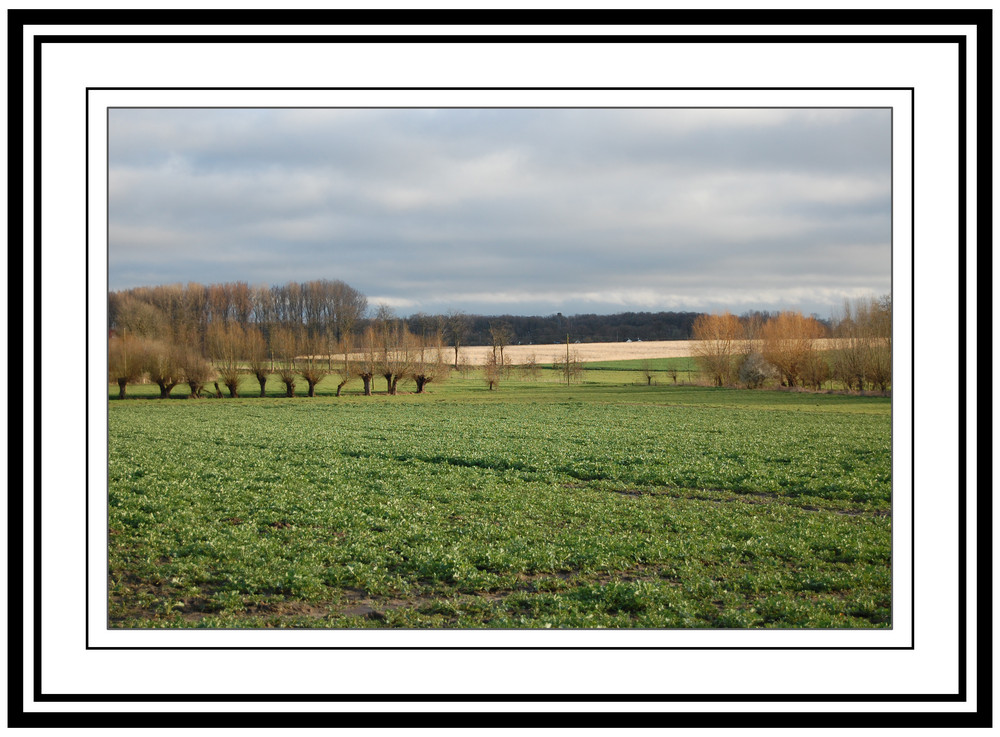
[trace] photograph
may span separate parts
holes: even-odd
[[[107,630],[323,630],[890,630],[910,613],[893,610],[893,219],[894,191],[893,107],[775,107],[529,106],[183,107],[110,105],[107,120],[107,405],[107,487],[89,491],[107,502]]]

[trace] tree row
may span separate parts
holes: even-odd
[[[147,380],[159,386],[161,398],[167,398],[176,386],[187,383],[191,397],[201,397],[210,383],[220,397],[224,386],[230,397],[238,397],[241,376],[252,375],[259,384],[261,397],[265,396],[268,381],[276,375],[288,397],[295,396],[297,385],[305,382],[308,396],[315,396],[316,385],[330,374],[337,378],[337,397],[351,380],[360,379],[365,395],[371,395],[374,379],[379,376],[385,380],[387,393],[395,395],[400,382],[412,381],[420,394],[429,383],[446,379],[451,368],[440,335],[418,336],[409,331],[402,321],[387,319],[367,326],[360,336],[347,335],[331,350],[324,336],[311,337],[284,327],[273,328],[268,340],[257,326],[244,327],[237,323],[210,325],[205,337],[204,348],[170,338],[131,334],[113,335],[109,340],[109,379],[119,385],[119,398],[126,398],[127,385]]]
[[[741,318],[728,313],[700,315],[694,322],[695,356],[701,368],[716,386],[743,385],[754,389],[770,381],[778,381],[782,386],[819,388],[830,379],[840,381],[849,389],[887,391],[891,384],[892,358],[892,312],[891,297],[886,295],[846,301],[842,309],[829,325],[795,311],[786,311],[762,318],[759,314]],[[820,350],[818,340],[833,337],[832,349]]]

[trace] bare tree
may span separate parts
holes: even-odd
[[[576,349],[572,349],[569,353],[568,357],[565,363],[562,367],[568,384],[582,381],[583,375],[583,363],[580,357],[579,353]]]
[[[499,321],[489,323],[489,330],[494,355],[499,349],[499,356],[497,363],[501,368],[505,366],[504,355],[504,348],[509,344],[513,334],[512,329],[509,323],[505,321]]]
[[[739,318],[741,330],[741,339],[736,342],[737,355],[735,359],[737,380],[745,383],[742,378],[743,368],[752,355],[762,356],[763,347],[762,332],[765,321],[761,312],[751,312],[743,315]],[[748,373],[753,373],[754,363],[748,366]]]
[[[365,396],[372,396],[372,382],[379,369],[379,345],[378,332],[374,325],[369,325],[362,334],[360,350],[357,356],[351,363],[354,375],[361,379],[363,384],[363,392]]]
[[[285,386],[287,397],[294,397],[297,374],[295,364],[298,346],[298,339],[295,331],[287,327],[278,327],[272,331],[271,342],[273,354],[277,362],[276,371],[280,379]]]
[[[146,361],[146,342],[142,339],[127,334],[110,338],[108,344],[109,378],[119,385],[119,399],[125,399],[127,384],[136,382],[142,377]]]
[[[175,327],[175,336],[179,343],[192,346],[201,351],[204,346],[204,340],[207,329],[209,312],[208,295],[205,285],[190,281],[183,290],[182,318]]]
[[[168,333],[168,322],[162,311],[152,304],[132,294],[127,294],[114,299],[109,299],[110,325],[118,335],[129,335],[135,338],[162,338]]]
[[[313,323],[315,333],[328,333],[330,346],[337,346],[353,329],[356,323],[362,318],[368,307],[367,298],[362,294],[342,281],[320,280],[304,284],[307,304],[307,323]]]
[[[231,294],[227,284],[220,284],[210,284],[205,287],[206,291],[208,314],[208,327],[210,328],[214,325],[220,325],[227,324],[230,319],[230,314]]]
[[[145,370],[151,381],[158,385],[161,399],[169,398],[170,392],[181,380],[182,349],[172,342],[160,340],[151,342],[148,346],[145,359]]]
[[[417,394],[423,393],[425,386],[433,381],[442,381],[447,378],[449,371],[445,358],[440,333],[436,333],[430,340],[421,338],[418,343],[412,368],[411,373],[416,384]]]
[[[871,349],[869,353],[869,366],[868,373],[873,384],[882,392],[887,392],[892,382],[892,306],[891,295],[884,295],[873,302],[872,309],[871,328],[872,334]]]
[[[265,285],[258,285],[250,289],[251,311],[251,319],[263,336],[266,342],[272,328],[278,323],[277,310],[275,302],[275,295],[271,288]]]
[[[445,325],[446,334],[450,343],[453,347],[455,356],[454,367],[459,370],[459,348],[464,342],[468,333],[469,327],[469,322],[468,317],[464,312],[457,310],[451,310],[446,314]]]
[[[264,336],[258,328],[252,326],[244,332],[245,345],[244,352],[248,368],[258,381],[260,388],[260,397],[266,397],[265,388],[267,379],[270,373],[270,357]]]
[[[735,383],[736,369],[736,357],[742,332],[739,319],[727,311],[721,314],[700,314],[695,320],[691,331],[696,341],[693,350],[696,360],[717,387]]]
[[[833,363],[833,375],[850,389],[856,388],[863,392],[867,385],[885,392],[891,382],[891,297],[887,295],[880,298],[870,297],[858,299],[853,302],[845,301],[842,313],[838,316],[834,332],[837,342]]]
[[[582,380],[583,373],[583,363],[576,349],[570,349],[569,335],[567,335],[565,346],[565,354],[563,360],[558,360],[553,363],[553,369],[562,374],[567,386],[574,381]]]
[[[332,371],[337,380],[336,392],[336,396],[340,397],[343,389],[354,377],[358,375],[355,365],[358,359],[352,359],[353,341],[349,334],[344,337],[338,346],[338,359]]]
[[[399,381],[412,377],[412,370],[416,355],[416,339],[409,331],[403,321],[397,318],[387,305],[378,305],[373,324],[378,353],[377,373],[385,378],[388,395],[396,395]]]
[[[799,385],[801,375],[815,346],[815,341],[823,336],[825,332],[824,326],[812,317],[804,317],[800,312],[784,311],[773,317],[764,324],[762,331],[763,348],[762,356],[781,373],[785,385],[792,387]]]
[[[808,353],[803,361],[801,375],[801,381],[803,385],[817,390],[821,389],[824,382],[825,382],[831,377],[831,367],[825,355],[819,351],[813,350]]]
[[[190,389],[189,398],[200,398],[205,386],[215,375],[212,365],[204,358],[198,349],[189,346],[184,350],[181,360],[181,369],[182,381],[188,384]]]
[[[415,336],[411,334],[400,321],[388,327],[382,336],[380,359],[380,373],[387,381],[387,394],[396,395],[399,381],[412,378],[414,366],[418,355]]]
[[[492,352],[487,355],[486,362],[484,368],[484,379],[491,391],[498,387],[503,376],[503,367],[498,362],[498,356]]]
[[[537,381],[540,374],[540,367],[537,361],[536,355],[533,353],[526,358],[524,363],[520,367],[520,372],[522,379],[530,381]]]
[[[206,343],[209,353],[221,379],[228,390],[231,398],[238,397],[239,382],[242,371],[241,366],[242,355],[246,348],[246,332],[241,325],[234,321],[229,323],[219,322],[214,322],[209,325]]]
[[[641,375],[647,382],[647,386],[651,385],[655,374],[652,359],[644,359],[640,361],[639,371]]]
[[[318,352],[322,350],[323,342],[321,336],[307,340],[303,347],[306,354],[299,359],[299,372],[306,381],[308,386],[308,397],[315,397],[315,386],[328,374],[328,369],[326,357]]]
[[[246,282],[238,281],[227,285],[230,297],[230,301],[231,319],[238,324],[245,330],[249,327],[252,308],[252,301],[250,288]]]

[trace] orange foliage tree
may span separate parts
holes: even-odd
[[[811,368],[814,360],[815,341],[825,336],[826,330],[824,325],[812,317],[806,317],[796,311],[784,311],[767,321],[762,328],[762,352],[765,359],[779,371],[786,386],[792,387],[800,385],[803,372]]]
[[[702,314],[695,319],[692,329],[694,339],[698,341],[693,348],[694,356],[702,369],[718,387],[735,383],[736,373],[736,356],[740,350],[743,329],[738,318],[727,311],[721,314]]]

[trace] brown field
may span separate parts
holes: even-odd
[[[682,340],[678,341],[636,341],[630,342],[570,343],[570,349],[581,362],[594,362],[641,359],[690,357],[695,355],[693,349],[698,341]],[[504,348],[504,360],[515,365],[524,364],[533,355],[536,363],[547,364],[564,360],[566,356],[566,343],[509,345]],[[471,365],[484,365],[492,351],[492,346],[462,346],[459,350],[459,362]],[[818,339],[813,343],[818,350],[837,348],[837,339]],[[454,348],[445,345],[443,352],[446,360],[450,363],[454,360]],[[342,359],[343,354],[334,354],[334,360]],[[352,353],[351,358],[360,359],[360,354]]]
[[[589,362],[658,358],[690,357],[694,355],[693,347],[698,341],[659,341],[591,343],[570,343],[570,351],[576,351],[580,361]],[[566,344],[509,345],[504,348],[504,358],[514,364],[523,364],[533,355],[537,363],[545,364],[566,359]],[[491,346],[469,346],[459,348],[459,361],[473,365],[483,365],[492,350]],[[816,340],[817,348],[821,350],[833,348],[836,341],[832,339]],[[454,355],[454,348],[445,351],[450,360]]]

